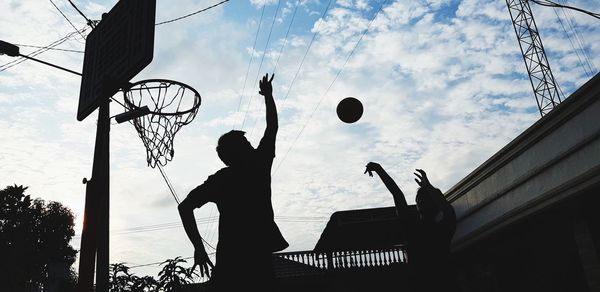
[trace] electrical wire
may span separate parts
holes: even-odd
[[[170,23],[184,19],[197,14],[208,10],[223,4],[231,0],[224,0],[222,1],[217,3],[210,6],[186,15],[169,20],[160,22],[155,24],[157,26]]]
[[[372,24],[382,10],[384,5],[386,4],[388,0],[385,0],[381,5],[379,9],[374,16],[370,21],[367,27],[363,32],[345,60],[342,66],[338,71],[334,78],[325,91],[319,100],[317,104],[300,130],[296,136],[294,140],[286,152],[277,166],[274,171],[274,176],[289,154],[291,150],[295,145],[299,139],[305,129],[320,106],[322,102],[326,97],[333,85],[339,77],[341,73],[359,45],[368,31],[369,31]]]
[[[180,204],[180,202],[179,198],[174,189],[164,170],[160,164],[157,164],[158,168],[159,168],[160,172],[164,179],[166,183],[174,198],[178,205]],[[216,249],[210,243],[203,238],[201,238],[203,242],[204,242],[210,247],[213,249]]]
[[[272,22],[268,36],[263,52],[259,66],[257,72],[254,83],[252,84],[256,84],[258,80],[267,50],[271,37],[274,25],[280,8],[281,0],[279,0],[278,3]],[[256,94],[256,91],[253,92],[255,93],[251,93],[250,97],[244,118],[242,122],[241,128],[243,129],[246,119],[247,115],[248,115],[253,98]],[[250,135],[252,134],[251,132]]]
[[[172,222],[149,225],[139,226],[109,231],[112,236],[125,235],[150,232],[155,231],[161,231],[171,229],[179,228],[183,227],[182,222],[178,221],[176,222]],[[274,218],[279,222],[309,223],[314,222],[316,223],[328,221],[328,217],[318,216],[275,216]],[[217,222],[217,216],[212,216],[195,219],[197,224],[211,224]],[[212,230],[206,237],[202,237],[202,241],[211,249],[216,250],[213,244],[211,244],[214,230]],[[81,239],[81,235],[75,235],[72,239]]]
[[[288,36],[295,18],[300,1],[296,1],[296,2],[292,15],[291,19],[289,24],[283,41],[280,47],[278,55],[274,66],[272,71],[274,76],[277,71],[277,67],[279,63],[280,58],[283,52],[284,48],[287,43]],[[257,118],[256,117],[254,124],[250,133],[248,136],[251,137],[257,124],[259,119]]]
[[[159,261],[161,262],[156,262],[144,264],[136,265],[128,267],[129,268],[131,269],[134,268],[144,267],[158,265],[165,263],[165,261]],[[191,256],[190,257],[180,258],[181,259],[187,260],[188,259],[192,259],[195,257]],[[216,253],[214,252],[210,252],[212,253],[208,253],[208,255],[213,255]]]
[[[213,228],[214,226],[214,222],[217,222],[216,218],[218,217],[214,215],[214,214],[216,207],[212,206],[208,219],[212,221],[211,222],[207,224],[205,231],[206,236],[207,240],[212,242],[212,240],[217,228]]]
[[[287,43],[288,36],[295,18],[299,4],[300,1],[296,1],[296,2],[292,16],[289,24],[282,44],[280,48],[279,53],[274,66],[273,70],[273,74],[275,74],[277,70],[277,67],[279,63],[279,61],[285,46]]]
[[[110,234],[115,235],[123,235],[165,230],[184,227],[180,221],[174,221],[176,222],[171,222],[148,225],[138,226],[114,230],[110,230]],[[323,216],[274,216],[275,220],[278,222],[306,223],[317,222],[326,222],[330,218]],[[199,224],[209,224],[217,221],[215,216],[209,216],[207,217],[197,218],[195,221]],[[72,239],[80,239],[81,235],[75,235]]]
[[[557,8],[554,8],[554,12],[560,25],[564,32],[571,45],[572,48],[575,53],[578,60],[579,64],[584,70],[585,74],[589,77],[591,76],[591,72],[588,71],[586,66],[584,64],[578,50],[575,45],[567,29],[564,24],[564,23],[557,10]]]
[[[91,28],[95,28],[95,22],[92,21],[79,9],[78,8],[71,0],[68,0],[69,2],[72,6],[86,21],[87,25],[91,27]]]
[[[66,41],[75,34],[77,32],[73,32],[45,47],[43,47],[28,54],[27,56],[32,57],[36,56],[51,49],[56,46],[60,45]],[[28,59],[24,58],[24,57],[20,57],[10,62],[0,65],[0,71],[3,71]]]
[[[180,204],[180,201],[178,196],[175,190],[167,176],[164,170],[160,164],[161,163],[157,163],[158,168],[169,189],[173,197],[178,205]]]
[[[43,53],[65,42],[70,38],[79,33],[85,32],[87,28],[85,27],[75,32],[71,32],[64,37],[51,43],[51,44],[45,47],[36,50],[26,56],[30,57],[34,57]],[[23,62],[29,60],[24,57],[20,57],[5,64],[0,65],[0,72],[4,71],[17,65]]]
[[[61,10],[53,1],[54,0],[49,0],[52,4],[59,12],[72,27],[77,31],[79,31],[75,26],[69,19]],[[81,37],[85,40],[85,37],[80,32]]]
[[[574,19],[573,15],[569,9],[562,9],[563,15],[565,15],[566,20],[568,25],[569,25],[575,36],[575,38],[579,46],[589,68],[591,72],[596,72],[597,70],[586,49],[584,48],[588,47],[584,39],[580,35],[577,29]],[[565,5],[565,1],[561,0],[561,4]]]
[[[319,31],[320,26],[321,22],[319,22],[311,40],[302,58],[298,68],[293,78],[283,99],[282,103],[282,107],[283,105],[287,99],[291,90],[302,67],[307,55],[310,50]],[[328,4],[322,14],[320,19],[324,19],[325,16],[329,9],[332,2],[332,0],[329,0]]]
[[[551,7],[564,8],[574,10],[591,16],[595,18],[600,19],[600,14],[575,7],[561,4],[548,0],[528,0],[536,4],[543,6]]]
[[[157,165],[161,174],[173,196],[173,197],[178,205],[180,204],[180,201],[178,196],[173,186],[165,172],[160,163]],[[216,250],[213,245],[212,245],[207,241],[203,238],[201,238],[204,243],[205,243],[214,250]]]
[[[171,222],[169,223],[165,223],[134,227],[111,231],[111,233],[122,234],[127,234],[163,230],[178,227],[182,227],[181,222]],[[291,222],[320,222],[327,221],[328,217],[318,216],[274,216],[278,221]],[[216,217],[212,216],[196,219],[196,222],[203,224],[211,223]],[[158,265],[164,263],[164,261],[142,264],[131,266],[128,268],[137,268]],[[207,254],[210,256],[216,254],[216,248],[202,237],[203,242],[214,251]],[[192,259],[193,256],[182,258],[183,259]],[[82,237],[79,235],[75,235],[74,239]]]
[[[249,61],[246,74],[244,80],[242,91],[240,93],[240,98],[237,111],[238,112],[240,111],[244,93],[245,91],[246,86],[250,68],[253,60],[255,50],[258,37],[264,15],[265,7],[266,5],[263,4],[262,10],[259,22],[255,36],[255,38],[251,52],[250,60]],[[235,123],[234,121],[234,125],[235,127]]]
[[[84,51],[78,50],[65,49],[57,48],[49,48],[41,46],[30,45],[20,44],[12,43],[17,46],[22,47],[38,48],[51,50],[68,52],[81,53],[85,53]]]

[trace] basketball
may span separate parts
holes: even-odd
[[[363,111],[363,106],[361,102],[357,99],[352,97],[347,97],[340,101],[337,107],[337,114],[340,120],[346,123],[353,123],[357,121],[362,117]]]

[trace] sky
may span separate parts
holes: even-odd
[[[373,1],[357,0],[231,0],[223,5],[184,19],[156,27],[153,62],[131,81],[154,78],[169,79],[188,84],[199,92],[203,100],[195,120],[176,133],[174,159],[164,168],[180,199],[223,166],[214,150],[219,136],[232,129],[242,129],[255,147],[264,131],[264,102],[258,93],[258,75],[275,72],[274,95],[279,113],[279,129],[272,178],[273,203],[276,221],[290,245],[286,251],[312,250],[333,211],[393,206],[393,199],[379,180],[362,173],[368,161],[380,162],[400,186],[411,204],[417,187],[412,173],[416,167],[426,170],[432,183],[445,192],[540,118],[505,2],[486,0]],[[1,66],[15,59],[0,55],[0,187],[16,184],[28,186],[29,195],[63,203],[76,214],[76,235],[70,244],[79,249],[85,194],[83,179],[91,176],[97,111],[80,123],[76,118],[81,77],[30,61],[8,68]],[[175,202],[158,170],[147,166],[144,146],[131,124],[111,122],[110,261],[143,266],[130,270],[137,275],[157,275],[159,265],[145,265],[180,256],[193,256],[193,249],[180,225]],[[580,13],[531,5],[554,76],[566,97],[597,73],[600,62],[600,20]],[[50,1],[0,1],[0,40],[22,45],[45,46],[75,31]],[[74,34],[57,48],[77,51],[48,51],[36,57],[81,72],[87,32]],[[157,0],[156,22],[165,21],[196,11],[218,2],[213,0]],[[336,103],[351,95],[363,102],[364,114],[358,122],[347,125],[336,117]],[[218,210],[211,204],[195,211],[201,235],[215,246]],[[100,19],[117,1],[74,1],[90,19]],[[65,0],[52,0],[77,28],[85,28],[85,21]],[[593,0],[568,0],[568,4],[599,13],[600,2]],[[111,115],[125,111],[117,102],[111,102]],[[36,48],[21,46],[21,54],[33,52]],[[119,93],[113,98],[123,101]]]

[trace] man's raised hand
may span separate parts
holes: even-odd
[[[197,265],[198,267],[199,265],[201,275],[203,278],[205,274],[208,277],[210,277],[210,271],[215,267],[209,258],[207,253],[204,247],[199,247],[201,248],[196,248],[194,254],[194,264],[191,270],[193,271]]]
[[[259,94],[263,95],[264,96],[272,96],[272,90],[273,92],[272,85],[272,81],[274,77],[274,73],[269,80],[268,76],[268,72],[259,82],[259,87],[260,89]]]

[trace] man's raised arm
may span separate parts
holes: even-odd
[[[265,99],[266,113],[266,127],[264,135],[262,139],[261,144],[266,143],[274,148],[277,133],[278,129],[278,120],[277,111],[272,92],[272,81],[274,76],[273,74],[269,80],[268,74],[266,74],[259,83],[260,90],[259,94],[263,95]]]

